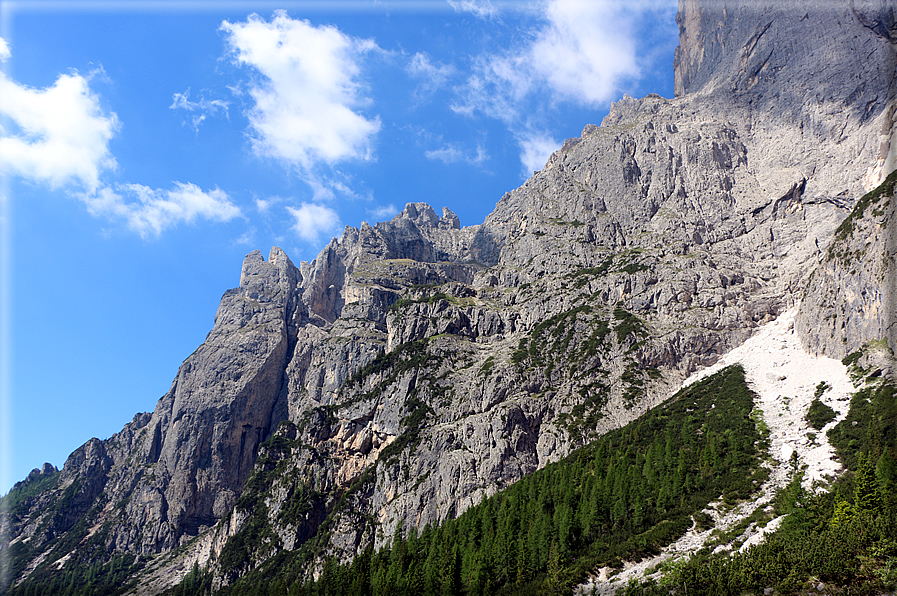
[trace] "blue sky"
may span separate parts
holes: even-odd
[[[676,0],[535,0],[527,3],[472,0],[314,2],[0,1],[0,238],[2,286],[0,321],[0,493],[45,461],[61,467],[69,453],[91,437],[107,438],[140,411],[149,411],[168,389],[180,363],[205,339],[222,293],[238,283],[241,260],[251,250],[281,246],[295,262],[312,259],[344,226],[389,219],[411,200],[452,209],[466,226],[481,223],[503,194],[519,185],[569,137],[578,136],[587,123],[599,124],[614,99],[651,93],[672,97]]]

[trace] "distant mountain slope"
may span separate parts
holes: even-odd
[[[61,472],[37,474],[9,495],[2,522],[9,532],[0,549],[10,571],[3,579],[8,594],[79,585],[88,591],[123,590],[130,574],[136,593],[157,593],[177,584],[195,562],[213,571],[216,588],[240,579],[280,551],[307,551],[307,572],[319,572],[326,556],[348,561],[359,552],[389,544],[396,530],[440,524],[666,400],[689,373],[712,363],[807,294],[822,300],[840,279],[853,288],[879,288],[878,268],[812,271],[843,244],[845,219],[858,201],[893,169],[896,150],[894,8],[884,1],[810,5],[798,1],[734,3],[681,1],[676,99],[623,97],[600,126],[586,126],[581,137],[568,140],[526,184],[504,196],[482,224],[463,228],[449,208],[439,216],[425,203],[411,203],[391,221],[347,229],[311,262],[294,265],[278,247],[266,259],[256,250],[243,263],[238,287],[224,293],[210,336],[183,362],[171,387],[152,413],[139,414],[111,439],[92,439],[72,454]],[[850,347],[891,336],[890,302],[884,301],[884,328],[869,307],[843,318]],[[802,310],[801,332],[807,345],[826,353],[842,338],[815,322],[823,307]],[[890,231],[873,249],[889,250]],[[846,308],[837,290],[831,309]],[[263,457],[259,445],[274,437]]]

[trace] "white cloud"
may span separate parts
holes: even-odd
[[[521,149],[520,157],[523,167],[523,171],[524,177],[528,178],[534,172],[542,169],[553,152],[554,152],[560,147],[560,143],[546,134],[534,134],[536,133],[525,136],[519,136],[517,141]]]
[[[506,121],[519,117],[520,104],[528,95],[546,90],[557,100],[566,100],[588,106],[595,106],[609,101],[616,96],[623,81],[637,78],[640,72],[633,33],[633,21],[638,13],[649,9],[651,5],[640,3],[630,4],[609,0],[551,0],[544,5],[544,22],[530,33],[531,41],[504,54],[482,56],[476,61],[474,73],[468,82],[464,101],[453,107],[456,112],[470,114],[476,110]]]
[[[256,245],[255,239],[255,235],[256,231],[254,227],[249,230],[237,238],[234,242],[235,244],[253,247]]]
[[[478,2],[474,0],[462,0],[458,1],[452,0],[447,0],[448,4],[457,12],[468,12],[473,14],[479,18],[492,18],[498,14],[498,9],[488,0],[484,2]]]
[[[52,86],[44,89],[36,89],[21,85],[0,72],[0,116],[6,116],[14,127],[12,131],[0,128],[0,172],[8,175],[19,176],[56,187],[71,181],[77,181],[91,189],[98,188],[101,172],[117,167],[115,160],[109,151],[108,143],[119,128],[119,121],[115,113],[106,113],[100,104],[99,97],[90,90],[88,78],[75,73],[59,76]],[[4,40],[0,47],[0,56],[10,57],[8,46]]]
[[[177,93],[173,94],[173,101],[168,109],[179,109],[186,110],[191,113],[191,125],[194,130],[198,131],[199,125],[210,115],[216,115],[222,111],[227,118],[229,103],[219,99],[211,100],[202,97],[197,101],[190,101],[189,97],[190,93],[189,88],[183,93]]]
[[[350,37],[331,26],[314,27],[308,21],[291,19],[280,9],[269,22],[254,14],[242,23],[223,22],[221,28],[226,34],[230,49],[238,63],[252,67],[263,76],[247,90],[255,104],[247,114],[251,125],[253,148],[258,155],[281,159],[308,172],[319,163],[332,164],[350,158],[371,159],[373,140],[381,125],[378,118],[369,119],[355,110],[370,103],[360,79],[359,60],[363,54],[379,49],[373,41]]]
[[[419,94],[429,94],[446,85],[451,78],[456,74],[457,70],[453,65],[438,62],[434,63],[427,54],[421,53],[415,53],[411,60],[406,67],[406,72],[420,82]]]
[[[299,208],[287,207],[287,211],[294,217],[295,222],[292,228],[300,237],[309,242],[317,242],[321,234],[332,233],[336,232],[340,224],[338,215],[333,209],[320,204],[303,202]]]
[[[379,206],[367,212],[378,221],[384,221],[395,216],[400,211],[392,204],[384,206]]]
[[[93,215],[117,217],[125,219],[129,228],[144,237],[157,236],[165,229],[176,226],[180,222],[191,223],[198,218],[205,219],[216,222],[225,222],[240,216],[241,212],[231,201],[226,192],[216,189],[206,192],[194,184],[176,182],[173,190],[154,189],[140,184],[123,184],[115,188],[103,187],[92,193],[84,193],[79,195]],[[125,195],[130,196],[130,200],[125,200]]]
[[[546,13],[550,24],[541,33],[529,51],[534,70],[559,95],[587,105],[594,105],[614,99],[620,82],[623,78],[636,78],[639,74],[632,31],[631,15],[622,3],[612,0],[553,0],[548,6]]]
[[[173,190],[155,190],[139,184],[121,184],[111,188],[101,180],[102,173],[116,168],[117,164],[109,149],[109,142],[120,126],[117,116],[104,110],[97,95],[89,88],[90,79],[103,71],[99,70],[86,77],[76,73],[59,76],[51,87],[36,89],[19,84],[0,72],[0,117],[6,117],[12,125],[12,132],[0,127],[0,173],[24,178],[55,187],[75,183],[77,190],[70,187],[67,192],[83,201],[92,215],[123,219],[129,228],[144,237],[158,236],[163,230],[181,223],[202,219],[220,222],[228,221],[242,214],[226,193],[218,189],[205,192],[195,185],[176,182]],[[0,37],[0,61],[9,57],[9,45]],[[182,98],[185,105],[189,104],[186,93]]]
[[[473,165],[481,165],[490,158],[482,145],[478,145],[474,155],[468,154],[452,142],[439,149],[426,151],[425,155],[428,159],[441,161],[447,164],[461,162],[467,163]]]
[[[660,14],[667,16],[673,8],[671,0],[635,0],[628,2],[613,0],[545,0],[537,5],[539,22],[520,36],[525,42],[504,52],[480,55],[474,59],[472,72],[451,109],[458,114],[472,116],[479,113],[502,122],[518,137],[521,161],[528,174],[541,168],[558,143],[544,135],[515,132],[541,128],[540,113],[552,110],[552,104],[564,101],[588,107],[600,107],[619,96],[624,85],[639,79],[645,58],[638,54],[636,40],[639,24]]]

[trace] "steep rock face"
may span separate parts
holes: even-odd
[[[836,229],[869,185],[893,167],[895,118],[893,19],[886,4],[806,7],[798,16],[795,3],[735,5],[681,1],[681,40],[676,62],[677,98],[623,98],[599,127],[590,125],[553,155],[543,170],[501,199],[483,224],[463,228],[447,207],[440,216],[426,203],[410,203],[392,221],[347,228],[312,261],[295,267],[277,247],[266,262],[256,250],[244,260],[239,287],[224,294],[209,338],[186,360],[153,414],[141,414],[108,441],[93,440],[78,450],[44,492],[8,517],[14,538],[26,544],[17,579],[61,559],[57,538],[83,522],[92,529],[107,525],[104,552],[161,553],[202,534],[180,558],[154,563],[147,594],[175,584],[194,560],[213,567],[218,584],[233,581],[277,552],[315,547],[314,554],[347,559],[372,544],[386,544],[397,527],[418,528],[447,519],[610,428],[621,425],[666,398],[686,374],[708,365],[801,298]],[[814,274],[820,292],[835,283],[858,289],[882,271],[844,267]],[[811,337],[822,308],[804,313],[806,341],[824,351],[841,337]],[[838,252],[863,250],[859,232]],[[868,318],[845,325],[872,334]]]
[[[184,361],[169,392],[161,398],[152,414],[139,414],[121,432],[104,441],[93,439],[72,454],[61,472],[58,485],[37,500],[32,510],[11,520],[12,535],[28,536],[35,548],[69,531],[85,514],[94,530],[107,523],[110,529],[107,541],[109,550],[151,553],[169,550],[216,523],[232,507],[255,462],[258,445],[286,414],[283,372],[293,346],[294,328],[303,314],[295,295],[301,276],[283,252],[274,248],[267,263],[257,250],[245,258],[238,288],[226,292],[216,315],[215,325],[204,343]],[[66,502],[65,509],[54,506]]]
[[[897,12],[892,4],[882,0],[853,0],[849,2],[815,5],[799,0],[703,3],[698,0],[680,0],[677,19],[680,29],[680,43],[674,56],[676,97],[697,92],[731,91],[761,101],[760,109],[775,104],[769,115],[774,118],[790,109],[798,109],[809,101],[839,103],[844,109],[862,115],[882,111],[887,101],[878,91],[891,85],[895,66],[891,44],[897,43]],[[829,76],[819,76],[824,69]]]
[[[796,328],[808,352],[841,359],[870,342],[886,340],[892,351],[897,348],[897,281],[897,218],[897,193],[895,189],[897,174],[891,174],[882,186],[865,196],[846,220],[839,226],[834,241],[820,257],[820,264],[807,287],[796,322]]]
[[[858,180],[866,192],[878,185],[893,168],[897,149],[897,129],[893,112],[897,89],[897,44],[895,40],[895,7],[884,0],[856,0],[812,5],[801,0],[703,3],[698,0],[679,0],[680,43],[675,56],[675,96],[690,95],[732,118],[745,118],[753,135],[765,149],[765,168],[798,168],[805,178],[813,172],[824,189],[832,195],[859,194]],[[800,143],[813,138],[827,143],[814,152],[813,142]],[[849,175],[845,177],[837,170],[847,167]],[[879,119],[879,126],[867,126],[874,120]],[[809,192],[816,193],[811,182]]]
[[[282,251],[273,248],[267,264],[258,250],[247,256],[242,267],[239,288],[226,293],[216,315],[215,325],[204,343],[182,365],[171,389],[159,402],[146,429],[145,465],[152,468],[153,479],[140,491],[145,495],[130,507],[145,499],[158,502],[160,510],[158,540],[170,541],[185,533],[192,536],[203,526],[211,526],[230,509],[254,463],[258,446],[285,413],[282,391],[283,372],[291,347],[289,328],[302,313],[296,311],[294,292],[299,280],[299,273]]]

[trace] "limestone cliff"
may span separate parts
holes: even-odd
[[[177,583],[195,561],[214,570],[217,585],[226,584],[284,551],[303,551],[312,574],[324,555],[349,558],[370,545],[383,545],[398,526],[419,528],[445,520],[607,430],[621,425],[669,396],[685,375],[713,362],[804,296],[821,304],[833,283],[890,294],[877,277],[893,281],[893,266],[851,267],[866,232],[890,228],[894,201],[869,208],[878,220],[844,220],[859,200],[895,167],[895,36],[893,8],[886,2],[810,5],[798,1],[737,3],[680,1],[680,46],[676,56],[676,99],[623,97],[599,126],[587,125],[579,138],[569,139],[529,181],[503,197],[482,224],[463,228],[448,207],[439,215],[425,203],[410,203],[392,221],[347,228],[310,263],[295,265],[276,247],[266,262],[257,250],[245,258],[238,287],[225,293],[207,340],[184,361],[171,388],[151,414],[138,414],[121,432],[104,441],[93,439],[73,453],[61,472],[40,474],[5,516],[11,540],[0,546],[12,562],[12,588],[48,582],[65,566],[115,562],[127,554],[137,593],[157,593]],[[893,332],[893,306],[884,299],[845,320],[840,299],[831,305],[833,331],[843,322],[848,337]],[[845,343],[814,317],[825,316],[820,308],[802,318],[807,345],[827,353]],[[865,254],[890,254],[891,233],[874,238]],[[844,221],[857,222],[845,237]]]
[[[841,359],[861,349],[868,343],[885,340],[892,351],[897,347],[897,269],[894,262],[897,257],[897,193],[895,189],[897,173],[892,173],[879,188],[863,197],[852,212],[840,225],[829,248],[819,255],[820,263],[807,286],[796,324],[807,351]]]

